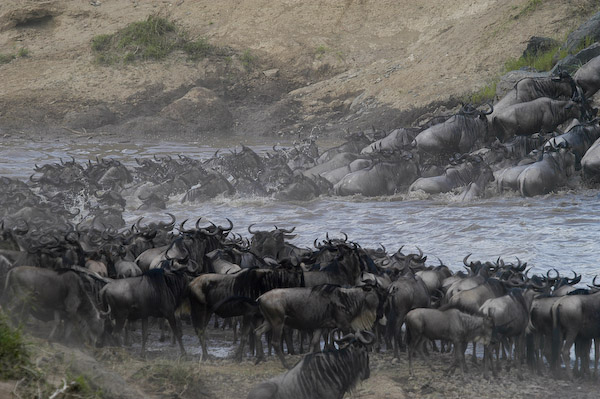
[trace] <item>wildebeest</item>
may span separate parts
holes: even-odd
[[[493,173],[489,166],[482,161],[480,157],[468,157],[463,159],[461,164],[456,165],[452,165],[446,168],[443,175],[431,177],[423,177],[416,180],[409,188],[409,192],[421,190],[429,194],[435,194],[448,192],[456,188],[466,186],[470,183],[478,180],[483,175],[485,181],[493,181]]]
[[[520,193],[524,196],[533,196],[546,194],[566,184],[570,176],[574,175],[575,171],[575,155],[568,149],[562,148],[558,150],[544,153],[541,160],[530,165],[519,174],[518,180]]]
[[[186,354],[182,341],[182,332],[175,319],[175,312],[184,299],[188,285],[187,276],[182,272],[171,272],[161,268],[149,270],[140,276],[120,279],[106,285],[100,292],[100,297],[105,309],[109,309],[112,317],[115,321],[114,333],[119,335],[126,321],[142,319],[142,355],[145,351],[148,331],[147,332],[148,317],[166,318],[178,342],[182,354]]]
[[[366,332],[356,332],[334,340],[339,344],[344,344],[340,349],[308,354],[292,369],[284,373],[259,384],[252,388],[247,399],[340,399],[360,381],[369,378],[370,374],[368,351],[366,346],[373,342],[373,336]]]
[[[577,83],[583,90],[585,97],[589,98],[593,96],[600,88],[600,56],[597,56],[589,61],[577,70],[578,71],[574,74],[574,78]]]
[[[281,339],[284,326],[304,331],[319,331],[313,335],[311,347],[315,349],[320,339],[320,330],[338,328],[344,331],[370,330],[377,319],[383,316],[384,298],[377,288],[366,286],[347,288],[327,284],[315,287],[276,289],[261,295],[257,300],[264,322],[254,331],[258,340],[265,332],[272,331],[272,344],[284,367],[288,368],[281,347]],[[264,354],[258,353],[258,361],[262,360]]]
[[[490,121],[502,110],[512,105],[531,101],[539,98],[546,97],[554,99],[566,100],[573,97],[577,90],[574,80],[568,73],[564,72],[558,76],[536,77],[528,77],[520,80],[515,84],[513,89],[506,94],[499,102],[494,105],[494,111],[490,116]]]
[[[570,295],[564,296],[553,303],[551,312],[553,325],[552,342],[552,363],[555,370],[559,365],[559,361],[561,354],[568,377],[572,378],[570,366],[570,353],[571,347],[576,340],[588,340],[595,339],[600,337],[600,292],[587,295]]]
[[[4,288],[3,302],[8,302],[8,309],[16,316],[30,314],[42,321],[55,321],[48,339],[54,338],[61,320],[65,321],[65,332],[63,338],[68,339],[74,326],[83,329],[82,334],[94,344],[101,337],[103,330],[103,320],[102,315],[95,306],[93,299],[85,289],[83,284],[76,272],[66,269],[56,271],[42,268],[27,266],[18,266],[13,268],[8,272]]]
[[[507,107],[496,114],[492,119],[492,128],[497,138],[503,141],[517,135],[529,135],[540,132],[551,132],[559,125],[571,118],[581,118],[584,112],[581,102],[577,102],[570,100],[554,100],[547,97],[543,97],[528,102],[515,104]]]
[[[442,123],[434,125],[420,132],[415,138],[413,145],[417,147],[419,151],[432,154],[449,153],[467,153],[472,150],[476,142],[481,141],[487,141],[488,137],[488,121],[486,116],[493,111],[491,110],[487,112],[480,111],[470,106],[464,106],[459,113],[451,117]]]
[[[408,352],[409,356],[409,372],[412,376],[412,359],[416,350],[424,357],[423,346],[427,339],[434,340],[438,339],[451,341],[454,346],[455,359],[448,372],[453,372],[455,366],[460,366],[463,374],[466,370],[466,363],[464,355],[467,343],[471,341],[480,341],[487,345],[491,341],[493,325],[491,318],[467,314],[455,309],[442,310],[421,308],[412,310],[406,315],[407,340],[409,347]]]
[[[419,129],[409,128],[400,128],[394,130],[385,137],[374,142],[362,149],[361,154],[368,154],[376,152],[403,150],[409,148],[419,131]]]
[[[531,306],[535,293],[532,289],[524,290],[517,288],[513,288],[505,295],[499,297],[486,300],[481,306],[479,310],[482,315],[488,316],[492,319],[495,326],[495,331],[501,339],[503,345],[507,346],[508,342],[507,339],[515,338],[515,360],[519,369],[525,355],[525,336],[526,330],[529,324],[529,318]]]
[[[400,161],[391,161],[383,160],[374,162],[370,167],[350,173],[343,177],[334,187],[335,194],[344,196],[360,194],[366,196],[371,196],[390,195],[411,184],[418,176],[418,165],[416,161],[411,159],[400,159]]]
[[[254,314],[257,310],[253,304],[248,305],[248,299],[252,302],[262,294],[275,288],[304,286],[302,271],[289,271],[281,269],[274,270],[268,269],[244,269],[234,274],[218,274],[212,273],[200,275],[191,282],[189,288],[189,296],[192,322],[202,346],[202,356],[205,360],[209,356],[206,343],[205,332],[206,327],[213,313],[223,318],[243,316],[241,340],[235,356],[237,360],[241,360],[248,333],[253,321]],[[228,300],[240,297],[240,300]]]
[[[388,331],[392,336],[393,340],[394,354],[395,359],[399,357],[399,348],[402,343],[401,330],[404,323],[406,315],[410,310],[417,308],[425,308],[430,306],[430,294],[425,284],[421,278],[410,275],[400,277],[392,283],[388,290],[388,294],[386,306],[387,309]]]
[[[585,154],[581,160],[581,164],[584,175],[588,180],[594,181],[598,180],[600,176],[600,139],[598,139],[588,150]]]
[[[580,167],[580,163],[582,158],[588,150],[600,136],[600,125],[596,119],[594,121],[583,124],[578,124],[574,126],[565,133],[561,135],[552,138],[544,144],[544,149],[548,150],[552,149],[567,148],[571,149],[575,156],[575,165],[578,170]]]

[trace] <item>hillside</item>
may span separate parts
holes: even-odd
[[[403,0],[281,1],[248,0],[244,1],[139,0],[65,1],[3,0],[0,5],[0,132],[13,136],[23,134],[67,134],[86,133],[154,137],[177,132],[183,137],[203,137],[208,131],[221,134],[292,137],[301,134],[339,135],[346,130],[385,129],[407,123],[431,103],[442,104],[481,88],[501,72],[505,60],[520,56],[530,36],[546,36],[561,40],[599,8],[595,0],[435,0],[420,2]],[[194,62],[178,51],[161,61],[140,61],[127,64],[101,65],[91,45],[94,36],[114,33],[130,23],[144,20],[150,15],[162,15],[172,20],[193,38],[203,38],[223,51]],[[171,105],[195,87],[200,87],[187,96],[191,101]]]

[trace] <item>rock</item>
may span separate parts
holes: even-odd
[[[32,4],[24,5],[20,8],[11,10],[1,15],[0,16],[0,32],[19,26],[27,26],[38,25],[51,20],[56,16],[60,15],[60,11],[50,2],[40,2],[40,4]]]
[[[114,124],[117,118],[114,112],[113,112],[105,105],[97,105],[88,108],[82,111],[71,111],[66,114],[63,120],[65,126],[71,129],[93,129],[110,124]]]
[[[279,74],[279,69],[270,69],[262,72],[265,77],[269,78],[273,77],[277,77]]]
[[[149,116],[142,116],[140,117],[133,118],[118,126],[115,130],[116,134],[121,134],[126,137],[130,135],[135,136],[159,136],[162,134],[181,130],[181,124],[166,118]]]
[[[546,72],[535,72],[523,70],[514,70],[516,71],[511,71],[502,76],[499,81],[496,88],[496,94],[497,98],[503,98],[509,91],[513,89],[515,84],[520,80],[525,78],[534,77],[545,77],[550,74]]]
[[[563,48],[564,49],[571,53],[575,52],[581,44],[588,40],[592,39],[595,41],[600,41],[600,12],[598,12],[586,22],[577,29],[568,35],[567,39]]]
[[[582,50],[574,55],[569,55],[560,61],[555,65],[551,71],[551,74],[558,74],[559,71],[566,71],[570,73],[570,74],[574,74],[581,66],[585,64],[593,58],[600,55],[600,43],[594,43],[594,44]]]
[[[561,44],[556,40],[545,37],[532,36],[528,42],[527,47],[523,53],[523,57],[525,58],[529,56],[535,56],[539,54],[544,53],[550,50],[559,46]]]
[[[161,110],[160,115],[171,120],[186,124],[196,125],[199,132],[208,131],[225,131],[230,130],[233,126],[233,116],[224,101],[211,90],[203,87],[194,87],[183,96],[165,107]]]

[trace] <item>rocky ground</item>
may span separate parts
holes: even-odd
[[[424,2],[400,1],[275,2],[262,0],[236,1],[137,0],[71,1],[49,0],[5,0],[0,3],[0,55],[10,62],[0,62],[0,131],[4,136],[57,137],[87,134],[146,139],[156,139],[164,136],[201,139],[209,134],[235,136],[242,142],[249,137],[335,136],[368,128],[387,130],[410,122],[423,113],[434,111],[441,105],[453,106],[467,94],[481,88],[500,73],[505,60],[520,56],[530,36],[546,36],[561,40],[599,7],[592,0],[440,0]],[[226,52],[193,62],[177,51],[163,61],[146,61],[123,65],[98,65],[90,43],[96,35],[113,33],[130,23],[143,20],[150,15],[163,15],[173,20],[193,38],[203,37]]]
[[[82,392],[59,396],[65,398],[85,397],[120,398],[128,399],[139,398],[206,398],[233,399],[244,398],[255,384],[285,371],[277,358],[271,357],[256,366],[250,357],[239,363],[227,358],[214,358],[201,362],[197,354],[197,341],[189,328],[184,337],[189,355],[180,359],[177,349],[166,343],[158,343],[158,330],[150,334],[150,349],[144,359],[139,354],[139,341],[129,348],[70,348],[60,343],[48,343],[40,338],[28,336],[33,359],[32,372],[39,377],[16,381],[5,381],[0,384],[0,397],[34,397],[40,388],[52,393],[63,386],[62,379],[86,381],[89,386]],[[543,376],[532,373],[524,367],[522,372],[508,366],[496,377],[485,380],[480,369],[469,362],[469,371],[463,377],[458,370],[453,376],[446,375],[452,363],[452,355],[433,353],[430,366],[416,358],[414,376],[409,376],[406,356],[402,353],[400,361],[394,363],[390,354],[385,351],[370,354],[371,377],[358,385],[354,391],[344,396],[348,398],[381,399],[426,398],[597,398],[597,383],[588,381],[566,381],[553,378],[547,374]],[[215,352],[217,347],[232,350],[230,330],[210,329],[209,334],[210,351]],[[295,355],[291,363],[301,359],[301,355]]]

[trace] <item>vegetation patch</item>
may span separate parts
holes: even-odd
[[[13,60],[19,58],[29,57],[30,53],[28,49],[24,47],[21,47],[16,53],[10,54],[6,54],[0,53],[0,65],[3,64],[9,63]]]
[[[10,326],[8,319],[3,313],[0,313],[0,379],[13,379],[20,378],[26,373],[25,368],[30,365],[29,353],[26,348],[26,345],[22,336],[21,331]]]
[[[126,64],[140,60],[163,60],[175,51],[181,51],[187,54],[188,58],[192,60],[199,60],[215,52],[216,48],[207,42],[205,38],[190,39],[188,33],[169,18],[157,15],[150,15],[146,20],[132,23],[113,34],[104,34],[95,36],[92,40],[91,47],[96,54],[96,61],[101,64],[108,65],[120,63]]]

